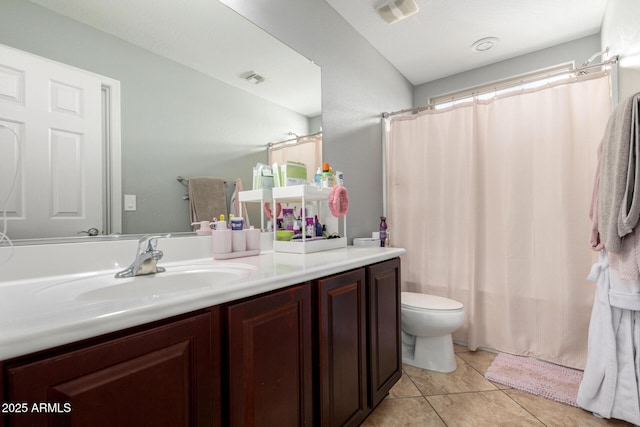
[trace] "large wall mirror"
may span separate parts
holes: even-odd
[[[88,2],[84,0],[3,0],[0,4],[0,44],[113,79],[120,83],[121,138],[121,194],[135,196],[135,211],[122,209],[121,228],[110,232],[121,234],[135,234],[191,231],[188,201],[183,200],[188,190],[176,177],[205,176],[223,177],[227,182],[227,197],[231,197],[236,179],[242,179],[245,189],[250,189],[253,166],[259,162],[267,163],[267,143],[289,139],[290,133],[305,135],[319,131],[321,121],[320,68],[218,1],[212,0],[191,0],[187,2],[147,0],[123,0],[104,2]],[[78,237],[73,232],[66,236],[56,236],[51,226],[35,227],[26,235],[12,235],[12,220],[9,214],[8,236],[17,241],[50,237]],[[257,205],[249,214],[259,218]],[[36,193],[25,193],[25,198],[40,197]],[[8,139],[13,136],[0,135],[0,142]]]

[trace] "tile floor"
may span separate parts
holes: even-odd
[[[461,426],[477,427],[510,426],[545,426],[549,427],[564,426],[586,427],[591,426],[633,426],[625,421],[599,419],[587,411],[540,397],[505,386],[487,381],[483,375],[497,354],[484,351],[470,351],[465,347],[455,345],[457,368],[454,372],[446,374],[420,369],[407,365],[403,365],[403,376],[388,395],[362,425],[367,427],[378,426],[454,427]]]

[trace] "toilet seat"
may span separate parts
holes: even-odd
[[[401,307],[411,310],[420,311],[458,311],[463,309],[463,303],[443,297],[433,295],[410,292],[401,292]]]

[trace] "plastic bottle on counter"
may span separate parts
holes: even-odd
[[[316,237],[320,237],[323,235],[322,232],[323,227],[321,223],[319,221],[317,215],[316,215],[314,219],[315,223],[315,235]]]
[[[261,250],[260,242],[261,238],[261,234],[259,229],[255,229],[254,226],[250,226],[249,229],[244,230],[246,237],[246,251]]]
[[[286,230],[293,230],[294,220],[295,220],[294,215],[294,208],[284,208],[282,209],[283,215],[283,222],[282,227]]]
[[[228,229],[225,220],[224,215],[220,215],[220,220],[213,222],[215,228],[212,232],[212,248],[213,254],[221,254],[228,253],[232,251],[232,241],[231,230]]]
[[[380,218],[381,222],[380,223],[380,246],[385,248],[386,244],[387,234],[387,230],[386,217],[382,216]]]
[[[334,183],[333,182],[333,177],[329,163],[325,162],[322,167],[321,182],[321,187],[326,188],[328,188],[333,187]]]
[[[242,217],[237,217],[231,216],[230,222],[231,224],[231,230],[235,231],[236,230],[242,230],[244,226]]]

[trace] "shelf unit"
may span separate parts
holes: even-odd
[[[278,203],[300,203],[301,207],[305,207],[308,202],[318,202],[318,217],[322,218],[320,210],[320,202],[327,202],[331,193],[331,188],[321,188],[311,185],[294,185],[296,186],[277,187],[272,189],[273,207]],[[346,230],[346,217],[341,217],[338,222],[338,229],[342,223],[342,237],[338,238],[330,239],[315,240],[307,239],[303,232],[302,239],[296,241],[282,241],[276,240],[276,234],[274,229],[274,234],[273,249],[277,252],[302,253],[308,253],[346,247],[347,245]],[[331,231],[341,231],[339,230],[328,230]]]
[[[247,213],[243,211],[243,207],[242,203],[251,202],[260,202],[260,222],[261,224],[260,229],[262,232],[266,231],[265,222],[264,203],[267,202],[271,203],[272,199],[272,189],[258,189],[254,190],[243,191],[239,192],[238,196],[240,204],[239,205],[240,216],[245,217]]]

